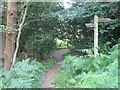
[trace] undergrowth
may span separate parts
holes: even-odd
[[[67,44],[64,42],[57,42],[56,44],[56,48],[59,49],[63,49],[67,48]]]
[[[70,50],[67,51],[62,54],[62,56],[66,56],[72,53],[71,52]]]
[[[120,44],[118,44],[114,46],[107,51],[107,54],[100,52],[99,56],[95,59],[93,58],[93,54],[91,50],[87,49],[83,50],[84,51],[89,55],[83,56],[66,56],[65,60],[62,62],[61,63],[61,70],[60,68],[59,73],[55,80],[55,84],[60,88],[118,88],[118,58],[119,54],[118,53],[120,50],[118,49],[118,45],[120,45]]]
[[[0,88],[38,88],[42,87],[40,86],[44,81],[44,70],[46,70],[46,69],[43,64],[40,63],[34,60],[30,62],[28,58],[27,60],[22,60],[21,62],[17,62],[15,65],[14,69],[13,69],[10,71],[6,71],[2,69],[0,72],[1,73],[0,76]]]
[[[54,67],[56,63],[56,61],[52,59],[48,59],[50,60],[42,61],[41,62],[46,69]]]

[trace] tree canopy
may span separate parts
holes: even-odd
[[[111,45],[111,46],[117,43],[119,37],[118,35],[120,23],[119,21],[120,17],[119,13],[120,13],[119,9],[120,2],[102,2],[98,3],[84,2],[74,2],[70,4],[73,5],[69,8],[65,9],[62,5],[62,3],[48,2],[43,2],[37,3],[34,2],[30,3],[26,22],[21,39],[21,42],[24,43],[22,47],[23,47],[30,50],[31,48],[35,50],[43,53],[43,51],[48,52],[47,48],[50,49],[54,46],[56,38],[60,39],[61,40],[67,40],[67,43],[75,49],[88,48],[92,47],[93,45],[93,28],[88,28],[84,25],[87,23],[93,23],[93,19],[94,15],[98,15],[101,18],[110,18],[113,20],[112,21],[108,23],[102,22],[104,23],[99,23],[99,44],[101,48],[105,42],[113,42]],[[33,43],[34,41],[34,45]]]

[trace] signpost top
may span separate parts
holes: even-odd
[[[109,18],[98,18],[97,22],[110,22],[112,20]],[[90,23],[86,23],[85,26],[88,27],[94,27],[95,25]],[[97,16],[97,15],[96,14],[96,16]]]
[[[85,24],[86,27],[94,27],[94,24],[86,23],[88,24]]]
[[[112,20],[109,18],[98,18],[98,22],[110,22]]]

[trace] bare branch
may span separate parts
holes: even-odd
[[[21,24],[19,24],[19,30],[17,38],[16,47],[13,57],[13,61],[10,69],[13,69],[16,59],[17,54],[19,47],[19,42],[21,34],[22,28],[23,25],[25,21],[28,8],[28,2],[26,2],[26,6],[24,14],[22,20]]]

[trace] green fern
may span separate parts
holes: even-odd
[[[116,59],[114,62],[109,65],[108,64],[107,71],[99,73],[95,73],[89,74],[91,73],[87,73],[83,75],[82,74],[82,78],[80,78],[80,82],[76,85],[73,87],[77,87],[78,89],[78,87],[83,88],[118,88],[118,62]],[[80,74],[79,78],[81,76]],[[78,77],[77,78],[78,80]]]
[[[10,71],[6,71],[2,70],[1,73],[2,75],[0,76],[2,83],[2,85],[0,82],[0,84],[2,87],[3,88],[33,88],[37,87],[40,88],[40,86],[44,81],[44,73],[45,67],[40,63],[34,60],[35,61],[30,62],[28,58],[27,60],[22,60],[24,61],[18,62],[15,66],[15,68]]]
[[[93,56],[70,56],[66,56],[65,60],[62,62],[61,63],[61,69],[58,71],[62,73],[58,75],[63,78],[59,79],[58,76],[55,81],[56,81],[56,85],[59,87],[65,87],[69,86],[73,88],[73,87],[76,88],[118,88],[118,59],[119,55],[118,52],[120,51],[118,47],[119,44],[120,46],[120,43],[118,43],[118,44],[109,49],[109,53],[105,54],[106,53],[100,53],[98,57],[99,58],[94,59]],[[91,50],[86,50],[86,49],[83,51],[87,51],[88,55],[90,54],[92,55],[92,53],[88,52]],[[65,78],[66,76],[70,78]],[[64,81],[64,85],[63,83]]]

